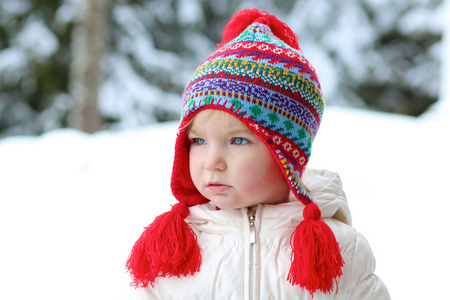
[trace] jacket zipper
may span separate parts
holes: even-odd
[[[255,222],[255,212],[256,211],[252,210],[248,212],[249,225],[250,229],[250,251],[249,258],[250,262],[249,281],[249,299],[252,300],[253,298],[255,281],[254,283],[254,275],[255,277],[254,270],[254,245],[256,241]]]

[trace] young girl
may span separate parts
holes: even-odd
[[[375,261],[367,241],[351,227],[350,213],[338,174],[327,171],[317,171],[305,168],[321,121],[324,105],[320,84],[313,68],[304,57],[298,45],[297,37],[288,26],[272,15],[253,9],[245,9],[236,14],[226,26],[219,49],[204,61],[195,72],[185,90],[183,97],[182,119],[177,136],[171,186],[174,195],[179,202],[168,212],[158,217],[145,230],[134,246],[127,262],[127,268],[143,299],[312,299],[390,299],[386,287],[374,273]]]

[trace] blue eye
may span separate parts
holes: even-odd
[[[232,140],[232,144],[239,145],[244,145],[248,143],[248,140],[243,138],[233,138]]]
[[[204,139],[200,138],[194,138],[192,139],[191,140],[191,144],[196,145],[202,145],[206,144],[206,141]]]

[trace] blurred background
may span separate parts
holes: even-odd
[[[67,300],[130,299],[130,278],[123,267],[130,250],[145,225],[175,202],[169,188],[177,121],[180,109],[183,89],[193,71],[221,42],[221,30],[237,10],[256,7],[278,16],[298,34],[301,48],[318,73],[328,105],[309,166],[340,172],[351,207],[354,227],[368,238],[377,259],[377,272],[389,288],[392,299],[443,299],[449,281],[450,243],[448,232],[448,191],[450,107],[450,23],[450,0],[267,0],[255,1],[232,0],[0,0],[0,299],[16,300],[29,299]]]
[[[92,133],[103,129],[114,130],[134,128],[154,123],[178,119],[183,88],[196,67],[213,51],[221,40],[221,31],[234,12],[245,7],[256,7],[276,15],[296,32],[303,52],[317,70],[328,106],[347,106],[419,117],[437,101],[439,92],[442,28],[444,17],[442,0],[340,0],[268,0],[262,1],[224,0],[62,0],[0,0],[0,138],[15,135],[38,135],[54,129],[69,127]]]

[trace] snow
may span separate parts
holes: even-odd
[[[1,1],[0,4],[1,9],[5,11],[6,12],[14,14],[21,14],[25,12],[30,9],[31,5],[28,1],[20,0],[18,1]]]
[[[15,47],[11,47],[11,48],[4,50],[0,52],[0,76],[4,77],[6,83],[13,83],[18,82],[26,71],[26,61],[27,57],[25,51]]]
[[[170,108],[179,107],[179,94],[164,92],[153,85],[149,85],[142,77],[137,75],[133,69],[130,63],[123,54],[112,54],[107,56],[103,59],[114,70],[106,82],[101,86],[99,94],[99,105],[101,110],[109,116],[116,117],[121,120],[117,127],[134,127],[150,118],[148,114],[152,105],[161,105],[163,98],[165,107]],[[133,99],[136,101],[123,101],[123,99]]]
[[[0,299],[26,299],[41,295],[50,299],[96,299],[126,299],[130,280],[124,268],[128,253],[144,227],[157,215],[169,209],[173,202],[169,187],[173,144],[176,132],[176,123],[167,123],[131,131],[103,132],[91,136],[72,130],[56,130],[39,137],[11,137],[0,142],[0,181],[4,184],[0,191],[0,238],[2,245],[0,252]],[[438,298],[448,276],[444,272],[450,265],[443,260],[450,251],[444,230],[446,225],[444,213],[450,208],[444,189],[450,166],[444,155],[450,151],[450,144],[444,140],[444,123],[355,110],[329,108],[315,143],[310,166],[338,171],[341,175],[353,215],[354,227],[368,238],[378,261],[377,272],[389,287],[393,299],[419,299]],[[409,286],[417,286],[415,291],[407,291]]]
[[[203,19],[203,13],[199,2],[191,0],[187,0],[180,2],[180,7],[177,13],[177,18],[180,20],[183,25],[187,25],[194,24],[199,20]]]
[[[129,277],[125,272],[124,265],[131,247],[146,224],[169,207],[170,194],[169,190],[171,146],[176,131],[174,123],[127,132],[105,132],[89,136],[73,130],[56,130],[38,138],[15,137],[3,140],[0,145],[0,180],[3,184],[0,193],[0,238],[2,245],[0,252],[0,299],[125,299],[124,293],[128,290]]]
[[[42,60],[47,58],[56,53],[59,47],[59,43],[57,38],[53,32],[48,29],[42,20],[35,18],[30,17],[25,24],[23,29],[13,41],[13,45],[14,44],[21,48],[26,49],[28,53],[36,58],[39,62]]]
[[[0,299],[129,299],[133,291],[128,285],[130,281],[124,267],[129,251],[145,226],[174,203],[169,187],[176,123],[165,123],[138,129],[114,132],[108,131],[87,135],[74,130],[55,130],[38,137],[11,137],[0,141],[0,287]],[[377,273],[389,288],[392,299],[442,299],[448,280],[450,244],[446,219],[450,205],[446,189],[449,177],[450,161],[447,156],[450,150],[449,135],[450,94],[448,87],[450,72],[450,39],[447,27],[443,65],[442,88],[440,101],[420,119],[353,109],[329,107],[314,145],[310,167],[331,169],[340,173],[352,212],[354,227],[368,238],[377,259]]]

